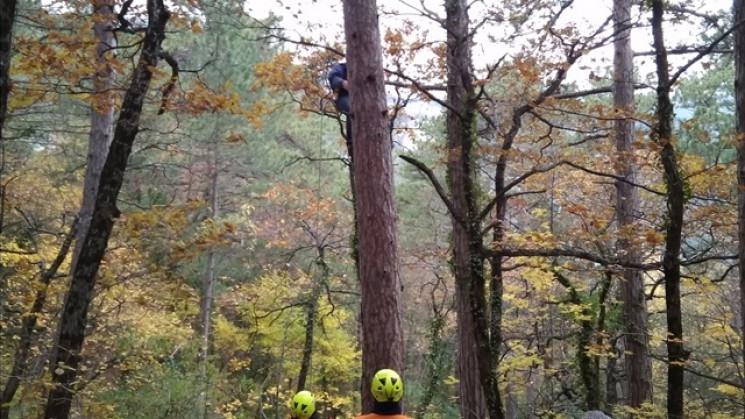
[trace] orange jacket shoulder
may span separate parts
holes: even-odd
[[[355,419],[412,419],[407,416],[403,415],[381,415],[373,413],[369,414],[356,417]]]

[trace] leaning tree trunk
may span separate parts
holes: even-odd
[[[667,413],[669,418],[674,419],[683,418],[684,394],[684,364],[687,358],[687,354],[683,347],[683,335],[680,284],[681,280],[680,259],[684,205],[684,189],[683,180],[680,174],[673,144],[672,131],[673,106],[670,97],[671,85],[662,27],[664,9],[663,0],[652,0],[652,26],[658,81],[656,123],[652,131],[653,140],[661,146],[660,157],[664,172],[664,177],[667,189],[667,209],[665,231],[665,249],[663,259],[663,270],[665,285],[666,317],[667,321],[667,337],[666,342],[668,354]]]
[[[144,39],[140,58],[123,101],[112,144],[101,174],[101,178],[88,231],[82,239],[83,243],[63,307],[50,370],[52,374],[53,387],[49,394],[44,414],[47,419],[68,418],[74,393],[85,333],[88,309],[93,296],[96,275],[105,252],[115,219],[119,213],[116,202],[122,183],[134,140],[138,132],[143,103],[153,75],[152,70],[157,66],[161,43],[165,37],[165,26],[170,14],[161,0],[148,0],[148,25]]]
[[[384,87],[384,75],[382,63],[382,50],[378,23],[376,0],[346,0],[344,4],[344,15],[353,121],[354,186],[357,214],[359,261],[359,277],[361,282],[362,350],[362,412],[368,412],[372,409],[373,401],[370,389],[372,378],[377,369],[392,368],[400,371],[403,366],[403,334],[401,324],[401,286],[397,263],[396,219],[393,195],[392,145]]]
[[[34,331],[39,317],[46,302],[48,288],[51,281],[66,258],[76,234],[78,222],[77,218],[70,227],[70,231],[64,241],[55,259],[49,268],[42,272],[35,296],[34,301],[23,319],[19,336],[14,353],[13,362],[10,373],[0,396],[0,419],[9,419],[11,403],[22,381],[26,376],[26,369],[34,337]]]
[[[100,174],[112,136],[113,112],[110,89],[111,68],[105,54],[116,45],[112,30],[113,20],[113,3],[109,0],[100,0],[95,3],[94,24],[94,34],[98,42],[95,49],[97,70],[94,76],[94,101],[91,107],[91,129],[89,141],[89,151],[84,184],[84,190],[80,213],[61,249],[58,258],[65,258],[74,237],[80,235],[82,227],[86,229],[92,212]],[[9,404],[12,400],[23,376],[31,342],[38,315],[46,302],[46,292],[51,279],[60,264],[55,261],[50,270],[42,274],[40,284],[28,316],[24,318],[19,345],[15,353],[13,370],[0,399],[0,419],[7,419],[9,411]],[[73,266],[77,258],[82,241],[78,241],[73,256]]]
[[[616,36],[615,41],[613,99],[617,117],[615,124],[615,138],[619,179],[616,183],[616,211],[618,219],[618,231],[617,250],[619,260],[626,264],[639,263],[639,253],[629,238],[638,208],[637,192],[633,185],[635,178],[635,168],[633,148],[634,134],[634,123],[630,116],[633,109],[633,54],[631,46],[631,0],[614,0],[614,28]],[[640,270],[625,267],[622,271],[621,293],[623,302],[624,326],[624,362],[628,387],[628,405],[637,409],[642,403],[652,403],[652,379],[648,340],[646,303],[643,280]]]
[[[734,31],[735,73],[736,126],[738,158],[737,165],[738,207],[738,253],[740,261],[745,261],[745,27],[741,25]],[[745,270],[741,263],[739,271],[740,301],[740,325],[743,329],[740,334],[745,337]],[[745,19],[745,0],[733,0],[733,23],[738,24]],[[745,360],[745,338],[743,338],[742,359]],[[743,384],[745,387],[745,377]]]

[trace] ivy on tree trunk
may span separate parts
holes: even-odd
[[[661,146],[660,157],[664,172],[664,178],[667,190],[667,212],[665,218],[665,247],[663,259],[663,273],[664,277],[667,327],[667,336],[666,343],[668,355],[667,386],[667,413],[669,418],[676,419],[683,417],[684,395],[684,364],[689,356],[683,347],[683,335],[680,282],[681,278],[680,252],[681,248],[684,205],[684,184],[679,169],[673,142],[672,130],[673,106],[670,98],[671,80],[668,68],[667,53],[665,49],[662,25],[664,13],[664,5],[662,0],[652,0],[652,28],[656,58],[656,65],[658,77],[656,123],[652,130],[653,140]]]

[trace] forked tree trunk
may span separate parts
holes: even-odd
[[[73,400],[84,338],[89,306],[92,299],[97,272],[105,252],[118,210],[116,205],[134,140],[138,132],[143,104],[153,75],[152,68],[157,66],[161,44],[165,37],[165,27],[170,15],[162,0],[147,0],[148,25],[144,39],[140,58],[121,106],[121,112],[115,129],[114,138],[101,174],[101,178],[88,231],[82,239],[82,245],[62,311],[50,369],[53,384],[45,408],[44,417],[48,419],[68,419]]]
[[[684,205],[684,189],[683,180],[680,174],[673,143],[672,129],[673,107],[670,97],[671,85],[662,27],[664,12],[664,0],[652,0],[652,27],[658,80],[656,122],[652,132],[653,140],[661,146],[660,156],[667,190],[665,237],[665,247],[663,259],[663,272],[665,284],[665,293],[667,328],[667,336],[666,343],[668,355],[667,378],[667,414],[670,419],[683,418],[684,396],[684,364],[688,356],[683,347],[683,336],[680,283],[681,282],[680,259]]]
[[[639,252],[630,241],[635,215],[638,211],[638,201],[636,189],[633,185],[635,178],[635,169],[633,145],[634,137],[634,122],[630,117],[633,110],[633,54],[631,46],[631,0],[614,0],[614,31],[616,35],[615,41],[613,99],[618,119],[615,122],[615,140],[617,159],[617,174],[622,180],[616,181],[616,210],[618,221],[618,230],[617,251],[619,260],[627,264],[639,263]],[[642,403],[652,403],[652,379],[648,340],[646,303],[643,280],[640,270],[626,268],[622,270],[621,290],[624,318],[624,363],[628,388],[628,406],[639,407]]]
[[[352,127],[354,143],[353,151],[354,185],[358,231],[359,268],[362,296],[361,308],[362,326],[362,412],[371,412],[373,400],[370,390],[372,377],[379,368],[393,368],[402,373],[403,361],[403,334],[401,324],[401,283],[398,273],[396,227],[396,217],[393,195],[392,145],[384,87],[384,75],[382,63],[382,51],[378,21],[376,0],[346,0],[343,5],[352,111],[354,122]]]

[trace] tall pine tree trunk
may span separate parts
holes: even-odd
[[[118,210],[116,203],[134,141],[139,129],[139,121],[147,91],[153,75],[152,68],[157,66],[161,43],[165,37],[165,27],[170,14],[161,0],[147,0],[148,25],[144,39],[140,58],[121,106],[121,111],[115,130],[113,141],[101,173],[101,178],[88,231],[82,239],[82,245],[62,311],[50,369],[52,377],[53,387],[49,394],[44,414],[46,419],[65,419],[69,417],[72,402],[74,395],[84,339],[89,306],[92,299],[97,272],[103,258]]]
[[[469,200],[474,200],[472,179],[473,173],[472,163],[473,133],[468,131],[474,124],[474,113],[466,114],[468,94],[467,88],[462,77],[469,77],[468,45],[460,26],[468,25],[465,13],[465,2],[460,0],[447,0],[446,5],[448,36],[447,54],[448,78],[448,102],[451,106],[447,113],[447,134],[448,150],[447,173],[454,211],[451,215],[453,230],[453,263],[457,316],[457,371],[461,417],[465,419],[482,419],[488,417],[484,389],[481,384],[481,372],[479,366],[479,344],[477,336],[479,326],[471,308],[471,300],[482,295],[484,282],[483,261],[479,254],[471,254]]]
[[[381,39],[378,25],[376,0],[345,0],[344,5],[344,19],[348,55],[347,60],[353,119],[354,189],[357,213],[359,261],[359,273],[362,295],[362,403],[363,413],[372,410],[373,400],[370,390],[372,377],[379,368],[392,368],[401,372],[403,365],[403,333],[401,325],[401,295],[402,287],[398,273],[396,227],[396,217],[393,195],[392,145],[384,87]]]
[[[740,261],[745,261],[745,27],[741,24],[734,32],[735,95],[736,111],[736,128],[738,157],[737,166],[738,206],[738,253]],[[745,337],[745,269],[741,262],[739,270],[740,302],[740,326],[742,327],[741,336]],[[745,0],[733,0],[733,21],[736,25],[745,20]],[[743,345],[742,352],[742,360],[745,360],[745,338],[742,338]]]
[[[633,111],[633,56],[630,37],[632,0],[614,0],[614,31],[616,35],[615,41],[613,98],[618,118],[615,122],[615,138],[617,158],[617,174],[622,180],[616,181],[616,211],[618,219],[618,233],[617,250],[619,260],[625,263],[639,263],[639,253],[630,240],[635,215],[638,211],[637,193],[633,183],[635,179],[635,168],[633,148],[634,134],[634,123],[630,116]],[[652,403],[652,377],[648,343],[646,303],[643,280],[640,270],[625,268],[622,272],[621,293],[623,302],[624,324],[624,343],[625,349],[624,362],[628,387],[629,407],[639,407],[642,403]]]
[[[666,343],[668,355],[667,384],[667,413],[669,419],[678,419],[683,417],[684,396],[684,364],[687,358],[687,354],[683,347],[683,336],[680,283],[681,282],[680,259],[684,205],[684,187],[675,152],[672,133],[673,105],[670,98],[671,85],[662,27],[664,12],[664,0],[652,0],[652,27],[658,80],[656,122],[652,132],[653,140],[661,146],[660,157],[664,172],[664,178],[667,190],[667,213],[665,219],[665,249],[663,259],[663,272],[665,284],[665,293],[667,328],[667,336]]]

